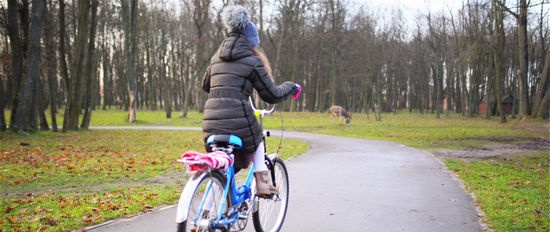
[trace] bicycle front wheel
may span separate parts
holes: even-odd
[[[253,221],[256,232],[273,232],[280,231],[285,218],[288,205],[289,189],[289,181],[287,169],[283,161],[276,157],[273,161],[274,168],[270,171],[270,175],[274,173],[276,186],[279,190],[279,195],[266,198],[256,197],[255,211],[253,213]]]
[[[230,193],[224,199],[223,194],[226,178],[220,172],[212,171],[201,175],[195,179],[190,180],[183,193],[178,204],[178,211],[182,211],[184,221],[178,223],[178,232],[197,231],[195,232],[206,231],[212,231],[212,221],[217,218],[217,215],[223,204],[226,209],[231,205]]]

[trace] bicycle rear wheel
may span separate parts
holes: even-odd
[[[178,205],[178,210],[188,210],[184,221],[178,224],[177,232],[181,232],[194,231],[192,232],[208,231],[212,231],[211,221],[216,219],[218,213],[223,204],[225,204],[226,209],[231,206],[231,193],[224,200],[223,193],[226,180],[225,176],[218,172],[212,171],[195,178],[199,178],[201,179],[192,180],[191,187],[185,189]],[[183,204],[188,207],[179,207]],[[190,197],[182,197],[185,195]],[[190,191],[187,194],[186,191]]]
[[[280,158],[275,158],[273,161],[274,168],[270,171],[270,175],[274,172],[276,186],[279,188],[279,195],[266,198],[256,197],[255,211],[253,213],[253,223],[256,231],[261,232],[271,232],[280,231],[286,216],[287,206],[288,208],[289,184],[288,172],[284,163]]]

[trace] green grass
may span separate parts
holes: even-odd
[[[137,126],[144,125],[167,126],[178,126],[201,127],[202,115],[195,111],[189,111],[187,117],[181,118],[182,112],[172,112],[171,118],[166,118],[166,113],[161,111],[140,111],[138,110],[136,114],[137,122],[131,125]],[[117,109],[111,110],[97,110],[92,113],[91,125],[100,126],[117,126],[127,124],[128,118],[128,112]]]
[[[538,155],[522,156],[515,156],[511,158],[503,159],[473,160],[448,160],[446,163],[449,169],[457,173],[464,181],[468,190],[475,193],[481,208],[495,231],[548,231],[550,227],[550,181],[549,177],[550,161],[548,150]]]
[[[443,116],[439,120],[432,114],[383,114],[383,121],[376,121],[374,115],[354,114],[351,125],[340,125],[331,122],[329,114],[311,113],[283,113],[286,127],[290,130],[336,135],[341,136],[362,138],[391,141],[425,150],[446,149],[462,149],[472,147],[488,146],[501,140],[512,140],[519,142],[531,138],[548,138],[548,133],[530,130],[528,128],[543,124],[545,122],[523,122],[518,120],[510,119],[508,124],[502,124],[496,119],[467,118],[459,115]]]
[[[20,196],[0,197],[0,207],[3,213],[0,223],[2,231],[70,231],[86,225],[95,224],[107,220],[150,210],[158,206],[166,204],[173,204],[176,200],[180,193],[181,185],[176,183],[161,185],[148,185],[129,187],[117,187],[110,190],[106,189],[94,191],[82,190],[43,193],[37,194],[27,194]]]
[[[0,150],[2,166],[0,181],[4,193],[8,193],[20,191],[39,191],[43,189],[78,187],[85,185],[110,184],[121,181],[125,182],[138,181],[151,178],[163,174],[171,174],[181,170],[176,160],[179,153],[186,150],[202,150],[200,132],[149,131],[134,131],[115,130],[111,131],[87,131],[63,133],[43,132],[37,133],[32,136],[25,136],[9,133],[2,135],[7,143],[2,142],[3,146]],[[24,147],[20,144],[29,144]]]
[[[184,150],[203,150],[201,133],[196,131],[84,130],[77,132],[60,133],[40,132],[25,136],[8,132],[0,133],[0,213],[0,230],[5,231],[70,230],[126,215],[136,214],[162,205],[175,203],[186,178],[183,167],[175,161]],[[524,144],[535,138],[549,139],[548,129],[533,129],[548,123],[548,121],[534,120],[521,121],[509,118],[509,124],[500,124],[498,119],[469,118],[458,115],[443,116],[437,120],[433,114],[382,114],[382,121],[376,121],[374,115],[354,114],[351,125],[340,125],[331,122],[328,113],[294,113],[282,112],[266,119],[265,127],[269,129],[281,129],[281,115],[287,130],[391,141],[426,150],[480,148],[502,143],[513,143]],[[549,151],[545,150],[534,153],[506,156],[501,159],[445,159],[446,164],[464,180],[467,190],[475,194],[478,203],[487,216],[487,221],[497,231],[548,231],[550,214],[549,179]],[[191,111],[186,119],[179,117],[180,112],[173,113],[172,118],[167,119],[164,112],[138,111],[136,124],[126,123],[127,112],[116,110],[104,111],[98,110],[93,112],[91,126],[166,126],[201,127],[202,114]],[[284,139],[281,150],[283,160],[304,153],[308,146],[298,141]],[[267,150],[274,150],[279,144],[279,138],[269,138]]]
[[[187,179],[183,165],[175,161],[187,150],[204,151],[201,132],[185,131],[109,130],[84,130],[77,132],[60,133],[48,132],[41,132],[26,136],[9,132],[0,133],[0,213],[0,231],[36,231],[41,230],[68,231],[108,220],[149,210],[162,205],[175,204]],[[304,153],[307,149],[307,145],[296,140],[284,139],[281,148],[281,158],[286,159]],[[274,151],[281,141],[277,138],[268,138],[268,151]]]

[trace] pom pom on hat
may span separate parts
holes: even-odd
[[[221,15],[222,21],[227,30],[231,31],[235,29],[242,29],[250,22],[250,18],[248,13],[246,9],[244,7],[236,5],[231,5],[229,6],[228,6],[223,10]]]
[[[250,17],[248,11],[244,7],[237,5],[226,6],[221,15],[222,21],[224,25],[228,31],[238,31],[245,35],[252,47],[257,47],[260,43],[260,41],[257,28],[255,24],[251,22]]]

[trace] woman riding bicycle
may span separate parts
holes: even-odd
[[[212,134],[233,134],[239,136],[243,142],[242,149],[234,151],[235,159],[235,171],[246,168],[253,162],[255,168],[256,190],[256,195],[263,195],[278,194],[277,189],[272,185],[264,159],[263,133],[252,108],[247,101],[255,88],[261,99],[271,104],[282,102],[290,96],[298,96],[301,89],[299,85],[292,82],[285,82],[278,86],[274,84],[269,63],[265,55],[259,46],[260,40],[256,26],[251,20],[248,12],[241,6],[227,6],[222,13],[222,20],[228,32],[216,53],[212,57],[203,79],[203,88],[208,94],[208,98],[205,104],[202,128],[204,133],[204,141]]]

